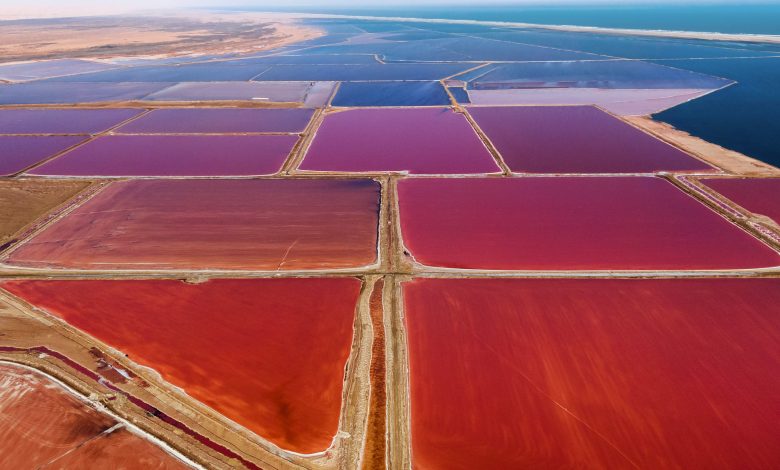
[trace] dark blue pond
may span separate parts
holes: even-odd
[[[439,82],[343,82],[332,104],[338,106],[423,106],[446,105],[450,104],[447,94]]]
[[[734,59],[730,60],[709,60],[673,61],[674,66],[733,79],[739,82],[727,88],[655,115],[656,119],[664,121],[703,139],[780,167],[780,146],[777,141],[780,134],[780,120],[777,115],[780,107],[780,59]]]

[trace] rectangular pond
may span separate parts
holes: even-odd
[[[70,104],[116,102],[140,100],[150,94],[168,87],[170,83],[91,83],[29,82],[31,83],[7,84],[0,84],[0,105],[55,104]]]
[[[424,265],[468,269],[506,270],[703,270],[760,268],[780,266],[780,254],[663,179],[650,177],[528,177],[505,179],[417,179],[400,181],[398,185],[400,221],[404,244],[416,261]]]
[[[345,82],[341,84],[332,103],[333,106],[349,107],[370,106],[439,106],[451,104],[449,98],[445,90],[438,81],[424,82],[391,82]]]
[[[298,138],[294,135],[110,135],[100,137],[33,170],[29,174],[55,176],[245,176],[274,174],[280,170]]]
[[[389,171],[434,174],[496,173],[500,171],[492,156],[464,116],[446,108],[395,108],[391,109],[360,109],[335,112],[327,115],[301,165],[300,170],[358,172],[384,172]]]
[[[299,133],[305,129],[313,114],[313,110],[300,108],[280,109],[224,108],[179,108],[177,109],[156,109],[142,117],[120,127],[116,132],[128,134],[190,134],[213,133]]]
[[[201,180],[134,180],[114,183],[62,219],[51,225],[9,255],[8,263],[21,266],[67,269],[194,270],[218,269],[231,270],[267,270],[271,271],[356,268],[374,264],[377,258],[377,236],[380,195],[379,185],[371,180],[326,180],[304,179],[269,180]]]
[[[396,80],[422,80],[426,81],[437,80],[453,75],[471,68],[474,64],[442,63],[391,63],[385,64],[375,63],[377,64],[356,65],[275,65],[265,72],[258,75],[254,80],[271,81],[362,81],[375,80],[379,81]]]
[[[0,176],[9,176],[19,172],[30,166],[45,160],[85,140],[84,136],[16,136],[0,135]]]
[[[768,468],[780,458],[780,449],[775,444],[780,427],[775,419],[780,410],[776,395],[780,380],[775,372],[780,365],[776,352],[780,330],[780,279],[730,279],[419,279],[403,284],[404,316],[408,343],[411,414],[411,449],[414,468]]]
[[[0,134],[96,134],[107,130],[141,113],[142,110],[130,109],[32,109],[0,109]]]
[[[469,112],[483,131],[498,150],[509,167],[516,172],[541,173],[648,173],[662,171],[715,171],[712,167],[674,147],[594,107],[588,106],[517,106],[513,107],[469,107]]]

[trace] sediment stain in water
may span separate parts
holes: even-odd
[[[413,466],[420,469],[527,468],[774,468],[780,459],[777,390],[780,385],[777,350],[780,333],[780,279],[513,279],[418,279],[403,285],[410,368],[411,430]]]
[[[38,234],[10,255],[11,264],[36,267],[95,269],[219,269],[274,270],[355,268],[373,264],[377,258],[377,240],[379,201],[379,184],[371,180],[276,180],[138,180],[114,183],[95,197]]]
[[[129,356],[131,360],[155,370],[168,382],[183,389],[192,397],[282,448],[299,453],[315,453],[328,448],[337,431],[341,407],[344,370],[351,347],[354,317],[362,282],[354,278],[212,280],[199,285],[167,280],[131,281],[17,281],[3,283],[4,288]]]
[[[110,433],[104,434],[88,442],[52,463],[50,468],[64,469],[107,468],[130,470],[134,469],[145,470],[190,469],[190,467],[153,444],[133,434],[125,428],[120,428]]]
[[[115,420],[91,408],[40,374],[17,366],[3,363],[0,367],[0,458],[3,468],[36,468],[47,463],[89,440],[96,437],[116,424]]]

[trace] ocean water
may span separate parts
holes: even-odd
[[[255,9],[266,11],[288,11],[350,15],[423,18],[435,18],[467,20],[521,22],[543,24],[589,26],[612,28],[654,29],[708,32],[763,34],[780,34],[780,3],[751,4],[740,2],[732,5],[665,5],[555,6],[537,7],[481,5],[471,6],[387,7],[382,8],[368,7],[264,7]],[[238,10],[248,10],[252,8],[234,8]]]
[[[658,62],[677,67],[731,79],[738,83],[719,91],[678,106],[654,116],[658,120],[664,121],[703,139],[740,152],[752,157],[780,167],[780,147],[777,140],[780,135],[780,120],[777,115],[780,108],[780,58],[755,59],[697,60]]]

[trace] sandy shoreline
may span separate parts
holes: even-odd
[[[397,22],[474,25],[517,28],[529,28],[571,32],[606,34],[670,38],[746,42],[780,44],[780,35],[750,34],[736,34],[712,32],[700,32],[665,30],[651,30],[620,28],[610,28],[567,25],[550,25],[534,23],[471,20],[441,19],[395,17],[385,17],[350,15],[290,13],[283,16],[301,19],[324,19],[329,18]],[[283,15],[275,12],[262,12],[267,15]]]
[[[217,13],[186,12],[153,16],[111,16],[51,19],[41,19],[0,22],[0,62],[22,62],[66,57],[96,59],[131,58],[154,58],[253,53],[277,48],[322,36],[324,32],[314,27],[301,24],[298,20],[277,16],[270,18],[266,15],[229,15]]]

